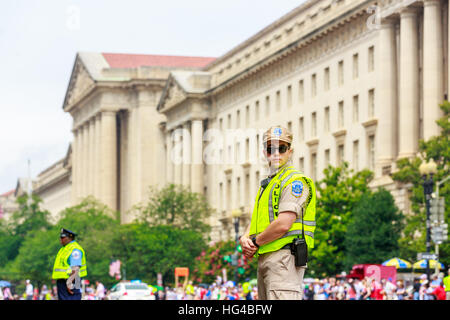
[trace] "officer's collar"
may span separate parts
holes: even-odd
[[[284,165],[278,168],[274,169],[273,170],[270,166],[269,169],[269,174],[268,178],[272,178],[278,174],[281,170],[283,170],[291,165],[290,161],[288,160]]]

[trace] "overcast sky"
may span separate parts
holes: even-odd
[[[71,129],[72,120],[69,114],[63,112],[62,105],[77,51],[219,57],[304,2],[305,0],[144,0],[94,0],[38,0],[9,0],[0,2],[0,194],[15,188],[18,178],[28,176],[27,159],[31,161],[30,173],[33,178],[40,172],[65,156],[72,137]]]

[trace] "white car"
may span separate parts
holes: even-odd
[[[111,290],[109,296],[109,300],[155,300],[155,296],[152,293],[152,288],[147,285],[148,284],[142,283],[137,283],[123,282],[115,285]]]

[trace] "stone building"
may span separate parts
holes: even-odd
[[[271,125],[280,124],[290,129],[294,135],[293,164],[316,180],[323,178],[322,170],[329,164],[338,165],[345,159],[355,171],[368,168],[374,171],[375,178],[371,186],[384,186],[392,192],[400,208],[408,212],[407,189],[394,183],[389,175],[396,170],[395,160],[413,156],[418,152],[418,141],[440,133],[435,121],[440,117],[439,103],[446,99],[449,89],[449,19],[448,0],[309,0],[271,24],[247,40],[216,59],[202,58],[170,57],[183,64],[167,64],[167,57],[86,53],[78,53],[63,108],[72,115],[74,138],[71,157],[72,204],[90,193],[122,213],[122,222],[131,221],[130,207],[145,199],[148,186],[160,186],[169,182],[189,186],[191,190],[205,194],[216,213],[211,219],[213,239],[227,239],[234,235],[231,212],[242,212],[241,228],[247,225],[259,181],[264,177],[266,168],[261,155],[262,132]]]

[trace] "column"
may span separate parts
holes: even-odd
[[[88,168],[89,164],[89,124],[90,123],[86,122],[83,125],[83,133],[84,131],[83,138],[83,169],[82,176],[83,174],[82,194],[82,198],[84,198],[88,196],[89,192],[88,188],[89,180],[89,172]]]
[[[171,136],[171,140],[173,141],[172,156],[172,161],[174,165],[174,184],[181,184],[182,182],[182,170],[181,172],[182,164],[182,132],[183,132],[181,128],[176,128],[173,132]]]
[[[191,191],[203,194],[204,185],[203,172],[203,120],[192,120],[191,125],[191,139],[192,149],[191,156],[192,154],[191,177]]]
[[[94,196],[98,199],[100,199],[101,195],[100,173],[101,163],[101,154],[100,150],[101,140],[101,117],[100,113],[95,116],[95,142],[94,169]]]
[[[112,209],[117,211],[117,140],[116,113],[111,111],[103,111],[101,118],[101,151],[102,157],[101,176],[102,202]]]
[[[127,139],[128,145],[128,151],[127,167],[126,171],[128,174],[128,180],[126,186],[128,189],[127,195],[127,199],[123,199],[128,211],[133,205],[137,204],[140,198],[140,181],[141,177],[140,172],[140,162],[141,158],[139,152],[140,152],[138,135],[139,137],[139,117],[138,108],[133,107],[128,110],[128,135]]]
[[[424,3],[424,25],[423,48],[423,137],[426,141],[433,136],[439,135],[439,128],[435,121],[439,119],[442,115],[439,106],[444,100],[443,71],[443,51],[441,7],[440,0],[426,0]]]
[[[89,159],[88,163],[89,181],[88,185],[89,195],[92,196],[94,195],[94,184],[95,180],[94,179],[95,167],[94,162],[95,164],[94,152],[95,154],[95,118],[91,118],[88,123],[89,125]]]
[[[378,42],[377,47],[377,61],[376,65],[380,68],[377,73],[377,104],[375,109],[378,122],[377,139],[377,145],[376,147],[378,155],[375,176],[381,176],[383,167],[391,164],[395,157],[394,153],[396,149],[396,138],[395,131],[397,120],[397,49],[395,31],[395,25],[396,21],[393,18],[385,21],[380,25]]]
[[[73,137],[74,135],[72,146],[72,170],[71,177],[72,175],[71,190],[71,205],[75,205],[77,203],[78,197],[78,173],[79,163],[77,157],[79,153],[78,151],[79,141],[78,142],[79,136],[79,132],[76,128],[73,131]]]
[[[399,158],[414,156],[418,150],[419,128],[419,50],[417,20],[417,12],[412,9],[405,9],[400,14],[400,68],[399,93]]]
[[[166,131],[166,184],[173,183],[174,181],[173,176],[174,170],[173,166],[174,164],[172,158],[172,149],[173,151],[172,144],[172,138],[171,140],[172,131]]]
[[[191,175],[191,134],[190,129],[189,122],[188,122],[183,125],[182,148],[183,161],[182,168],[182,184],[187,187],[190,187]]]

